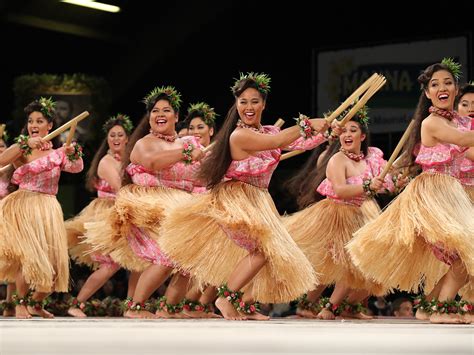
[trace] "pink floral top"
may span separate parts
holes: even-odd
[[[463,185],[470,186],[474,186],[474,162],[468,158],[464,158],[462,163],[461,166],[460,177],[460,181]],[[462,117],[464,125],[468,127],[468,129],[473,130],[474,130],[474,119],[471,119],[471,117]]]
[[[0,176],[0,200],[9,194],[8,193],[9,179],[7,174]]]
[[[420,150],[415,161],[417,163],[422,167],[423,172],[428,172],[444,174],[460,179],[461,177],[461,168],[467,163],[466,161],[465,154],[468,148],[459,146],[454,144],[444,143],[439,143],[432,147],[427,147],[422,144],[420,146]],[[453,119],[457,124],[457,128],[462,131],[470,130],[470,119],[468,120],[464,117],[457,116]]]
[[[97,191],[98,197],[103,198],[114,198],[116,197],[116,193],[113,189],[111,185],[104,179],[99,178],[96,183],[94,187],[95,187]]]
[[[83,170],[83,163],[82,158],[72,161],[69,160],[66,155],[63,148],[59,148],[44,156],[34,160],[22,166],[15,170],[11,181],[21,189],[48,194],[52,195],[56,195],[58,191],[58,185],[61,172],[62,171],[73,173],[77,173]]]
[[[236,180],[244,182],[260,188],[268,188],[271,177],[279,162],[281,155],[281,148],[257,152],[255,155],[239,161],[233,160],[230,165],[224,177],[224,181]],[[308,139],[300,138],[296,140],[287,147],[283,148],[286,150],[309,150],[314,148],[324,142],[326,138],[319,134]],[[264,134],[269,134],[274,135],[280,132],[280,128],[273,126],[263,126]]]
[[[205,186],[195,178],[200,167],[200,162],[193,162],[187,165],[184,161],[180,161],[164,169],[157,171],[151,171],[140,165],[132,163],[126,168],[127,173],[130,175],[134,184],[147,187],[155,187],[160,186],[178,189],[190,192],[196,191]],[[195,137],[189,136],[181,138],[184,140],[189,141],[196,147],[201,147],[199,142]]]
[[[363,180],[370,179],[379,176],[387,162],[383,158],[383,153],[379,148],[373,147],[369,147],[367,156],[365,158],[366,167],[363,174],[350,177],[346,179],[346,183],[350,185],[362,185]],[[337,202],[358,206],[362,205],[367,196],[363,193],[348,199],[339,198],[333,189],[331,181],[327,178],[318,186],[317,190],[320,194],[328,198]],[[389,191],[394,191],[394,186],[391,175],[387,174],[384,181],[384,188]]]

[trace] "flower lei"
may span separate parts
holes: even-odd
[[[239,291],[233,291],[228,288],[226,284],[224,284],[218,287],[217,292],[218,297],[226,298],[234,307],[236,310],[241,312],[245,314],[252,314],[260,310],[260,305],[257,301],[253,304],[249,304],[243,301],[242,298],[243,292]]]
[[[0,303],[0,312],[2,312],[6,310],[14,310],[15,306],[15,304],[12,300],[12,302],[10,302],[6,300],[1,300]]]
[[[304,310],[309,310],[315,312],[319,312],[320,310],[320,303],[318,302],[312,302],[307,299],[307,294],[303,294],[300,298],[297,299],[297,307]]]
[[[182,101],[181,98],[181,94],[172,86],[163,86],[159,87],[155,87],[143,100],[147,108],[151,108],[151,105],[155,104],[158,97],[162,96],[166,96],[169,100],[171,105],[175,111],[179,111],[180,106]]]
[[[246,74],[240,73],[240,75],[239,79],[234,79],[236,80],[234,84],[231,88],[231,89],[234,94],[238,89],[241,81],[250,79],[254,81],[257,85],[258,89],[258,91],[264,94],[268,94],[270,90],[270,83],[271,79],[268,75],[264,73],[259,73],[249,72]]]
[[[449,57],[446,57],[442,59],[441,64],[444,64],[450,71],[456,80],[458,82],[462,74],[461,67],[461,65],[453,60],[453,59]]]
[[[430,106],[429,108],[429,112],[432,113],[433,113],[446,119],[449,121],[452,121],[453,119],[453,118],[457,117],[457,113],[455,111],[445,110],[434,106]]]
[[[331,303],[329,297],[322,297],[319,302],[319,306],[321,310],[326,309],[333,313],[335,315],[339,315],[341,310],[339,305]]]
[[[369,197],[375,196],[377,192],[370,187],[372,180],[370,179],[364,179],[362,185],[364,193]]]
[[[311,125],[311,123],[308,117],[302,114],[299,114],[299,118],[295,118],[297,126],[300,128],[300,134],[303,138],[307,139],[312,137],[313,136],[315,131]]]
[[[241,119],[239,119],[236,124],[236,127],[241,128],[246,128],[259,133],[264,133],[264,130],[262,125],[259,125],[259,127],[256,127],[245,124]]]
[[[74,147],[74,151],[72,153],[68,154],[67,155],[68,160],[72,162],[77,160],[83,157],[84,155],[82,146],[77,143],[78,142],[73,142],[72,145]]]
[[[209,126],[213,124],[215,120],[218,115],[215,113],[214,108],[210,107],[207,103],[203,102],[197,102],[199,103],[192,104],[189,106],[188,111],[188,115],[189,115],[194,112],[201,117],[202,117],[204,122]]]
[[[187,311],[197,311],[204,312],[208,313],[210,310],[209,311],[209,306],[201,303],[202,302],[197,301],[193,301],[188,299],[184,299],[181,303],[181,306],[182,310]]]
[[[156,303],[156,307],[157,311],[164,311],[168,313],[172,313],[172,314],[181,312],[183,310],[182,303],[182,302],[175,304],[173,304],[167,303],[167,297],[165,296],[161,296]]]
[[[358,162],[363,159],[364,159],[365,156],[363,152],[361,152],[358,154],[351,152],[348,151],[342,147],[338,150],[343,153],[350,159],[354,161]]]
[[[176,133],[175,133],[172,135],[167,135],[159,133],[151,129],[150,130],[150,134],[151,134],[158,138],[166,141],[171,143],[175,141],[178,137]]]
[[[71,308],[78,308],[83,311],[85,310],[87,302],[81,302],[76,298],[78,297],[73,297],[70,301],[69,303]]]
[[[417,295],[413,300],[413,307],[415,310],[419,310],[427,313],[431,313],[431,308],[430,310],[431,304],[431,302],[426,300],[425,296],[423,295]]]
[[[360,302],[358,303],[353,304],[348,302],[347,300],[344,300],[339,307],[340,308],[339,313],[341,313],[344,311],[353,314],[357,314],[366,311],[366,308]]]
[[[52,118],[53,116],[56,104],[57,103],[53,101],[51,97],[49,98],[41,97],[38,101],[41,106],[41,112],[45,117]]]
[[[193,144],[185,141],[183,144],[183,149],[182,153],[183,157],[183,160],[185,164],[190,164],[193,162],[192,153],[192,152],[194,149],[195,148]]]
[[[464,300],[460,301],[453,300],[447,301],[440,301],[434,298],[430,303],[430,314],[434,313],[449,314],[457,313],[462,315],[466,313],[470,312],[474,309],[472,303],[468,302]]]
[[[142,311],[147,310],[147,304],[144,302],[138,303],[133,301],[132,297],[128,297],[124,300],[123,305],[124,311],[128,310],[132,311],[136,311],[138,312]]]
[[[108,134],[108,130],[112,127],[108,127],[113,123],[114,123],[123,127],[127,135],[130,135],[133,130],[134,127],[132,121],[131,121],[129,116],[124,114],[119,113],[115,116],[110,117],[107,121],[106,121],[102,127],[103,131],[107,134]]]
[[[26,156],[31,154],[32,153],[32,149],[28,144],[29,137],[28,135],[20,134],[19,136],[15,138],[15,143],[18,144],[23,156]]]

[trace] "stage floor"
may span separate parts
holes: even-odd
[[[436,325],[409,319],[379,319],[368,321],[327,321],[277,318],[264,322],[249,321],[201,320],[128,320],[120,318],[96,318],[78,319],[68,318],[21,320],[0,317],[0,355],[23,354],[79,354],[83,355],[96,354],[135,354],[139,355],[152,354],[223,354],[227,355],[240,354],[438,354],[474,354],[474,325]]]

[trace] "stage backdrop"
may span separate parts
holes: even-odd
[[[399,132],[404,130],[413,113],[418,101],[420,90],[417,78],[421,71],[429,65],[440,61],[445,57],[451,57],[462,65],[464,74],[461,82],[469,80],[469,76],[468,37],[458,37],[393,44],[376,45],[358,48],[324,51],[313,49],[312,92],[312,112],[320,115],[326,111],[335,109],[342,102],[363,82],[375,71],[387,77],[387,84],[367,102],[370,109],[369,115],[371,120],[370,128],[371,133],[378,133]]]

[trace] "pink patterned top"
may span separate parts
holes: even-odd
[[[461,177],[461,169],[463,165],[466,165],[465,154],[468,148],[459,146],[454,144],[444,143],[439,143],[432,147],[427,147],[422,144],[420,146],[420,150],[415,161],[417,163],[422,167],[423,172],[427,172],[445,174],[460,179]],[[466,121],[466,117],[457,116],[452,119],[457,123],[457,128],[462,131],[470,130],[470,119]]]
[[[67,157],[62,147],[51,151],[48,155],[42,157],[34,160],[20,167],[13,172],[12,183],[19,185],[20,190],[21,189],[48,194],[52,195],[56,195],[58,191],[58,185],[61,171],[64,171],[72,173],[77,173],[83,170],[83,160],[80,158],[74,161],[70,161]]]
[[[462,164],[461,163],[460,181],[463,185],[468,186],[474,186],[474,162],[468,158],[464,158]],[[462,117],[463,121],[462,123],[467,126],[469,130],[474,130],[474,121],[471,117],[467,116],[468,117]]]
[[[232,161],[224,177],[224,181],[236,180],[241,181],[260,188],[268,188],[271,177],[279,162],[281,155],[281,148],[257,152],[255,155],[239,161],[235,160]],[[319,134],[308,139],[300,138],[296,140],[287,147],[283,148],[286,150],[309,150],[314,148],[324,142],[326,138]],[[263,126],[264,134],[274,135],[280,132],[280,128],[273,126]]]
[[[95,187],[97,191],[98,197],[103,198],[114,198],[116,197],[116,193],[113,189],[111,185],[104,179],[99,178],[96,183],[94,187]]]
[[[348,185],[362,185],[363,180],[370,179],[379,176],[387,162],[383,158],[383,153],[379,148],[373,147],[369,147],[367,156],[364,159],[366,166],[363,174],[349,177],[345,180]],[[367,196],[363,193],[348,199],[339,198],[333,189],[331,181],[327,178],[318,186],[317,190],[320,194],[336,202],[341,203],[358,206],[360,207],[363,203]],[[391,175],[387,174],[384,181],[384,188],[389,191],[394,191],[394,186]]]
[[[180,161],[164,169],[157,171],[151,171],[140,165],[132,163],[126,168],[127,173],[130,175],[134,184],[147,187],[155,187],[160,186],[178,189],[190,192],[205,186],[195,178],[200,167],[200,162],[192,162],[191,164],[187,164],[182,161]],[[180,139],[182,139],[190,142],[196,147],[201,147],[199,142],[195,137],[187,136]]]
[[[4,176],[0,176],[0,200],[7,196],[9,192],[8,191],[9,182],[8,175],[5,174]]]

